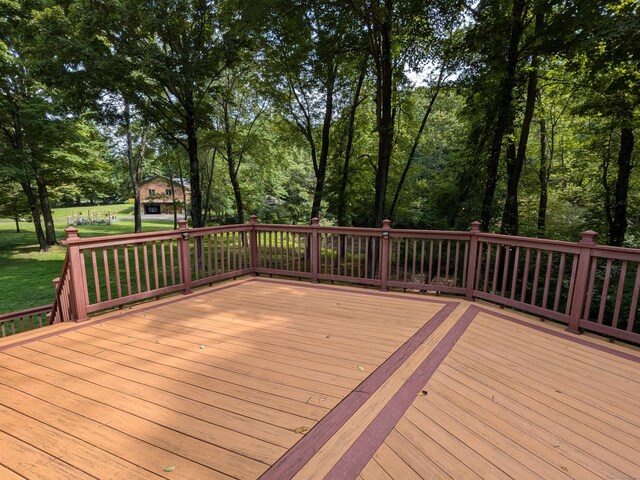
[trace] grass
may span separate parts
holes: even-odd
[[[0,314],[4,313],[48,304],[53,301],[53,287],[52,280],[60,275],[65,255],[65,246],[56,246],[46,253],[40,253],[32,223],[21,223],[21,233],[15,233],[15,224],[11,221],[0,221]],[[88,237],[131,233],[133,229],[133,221],[120,221],[111,225],[84,225],[79,227],[81,237]],[[55,209],[56,232],[58,240],[65,239],[66,215],[71,209]],[[143,231],[156,231],[173,229],[172,221],[143,221]],[[131,205],[112,205],[94,208],[98,211],[124,212],[117,215],[126,215],[126,210]],[[87,211],[85,207],[74,207],[74,211]]]

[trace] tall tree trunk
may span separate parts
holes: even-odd
[[[311,212],[311,218],[319,217],[324,189],[329,152],[330,140],[330,132],[332,121],[333,112],[334,92],[337,73],[337,63],[331,62],[327,67],[326,90],[325,106],[320,155],[317,163],[316,176],[316,181]]]
[[[513,92],[516,81],[516,72],[519,56],[519,46],[523,31],[524,25],[523,19],[526,0],[513,0],[512,5],[511,28],[505,74],[502,80],[499,93],[497,119],[492,138],[487,165],[487,176],[481,214],[482,230],[488,231],[492,218],[493,201],[497,184],[499,163],[503,140],[505,133],[513,130],[514,117],[513,98]]]
[[[392,34],[393,10],[393,0],[385,0],[383,8],[376,15],[376,28],[379,39],[379,49],[376,53],[376,64],[377,84],[376,99],[377,105],[378,159],[376,172],[374,209],[372,223],[372,227],[380,227],[385,216],[385,210],[388,176],[393,146],[394,122],[392,110],[393,77]]]
[[[44,232],[42,227],[39,208],[37,199],[29,182],[27,181],[20,181],[20,184],[27,198],[28,202],[34,225],[35,232],[40,249],[41,252],[45,252],[49,249]]]
[[[130,104],[125,100],[124,109],[124,115],[126,130],[127,152],[127,157],[134,198],[134,232],[139,234],[142,230],[142,224],[141,220],[142,208],[141,202],[140,187],[142,172],[142,164],[143,154],[139,155],[135,155],[133,149],[133,135],[131,123],[131,119]],[[146,142],[143,138],[141,146]]]
[[[508,174],[507,183],[507,194],[504,209],[501,228],[501,234],[518,235],[519,231],[519,213],[518,196],[519,184],[526,156],[526,151],[529,137],[530,129],[533,118],[538,90],[538,74],[539,58],[535,51],[532,57],[530,71],[528,77],[526,102],[522,125],[519,140],[517,153],[514,159],[508,156],[507,159],[507,170]],[[535,36],[539,35],[544,25],[544,15],[540,13],[536,14],[535,31]]]
[[[210,206],[211,192],[214,178],[215,162],[217,151],[216,147],[213,150],[210,169],[208,173],[208,178],[206,191],[205,204],[204,208],[205,222],[210,216]]]
[[[347,129],[347,142],[345,152],[345,156],[342,171],[340,187],[338,194],[337,216],[338,226],[347,226],[347,188],[348,184],[350,163],[353,152],[353,145],[355,133],[355,121],[357,108],[361,102],[360,97],[362,87],[366,73],[369,55],[365,53],[361,66],[349,113]]]
[[[16,233],[21,233],[20,224],[20,218],[17,214],[14,218],[16,229]]]
[[[185,221],[187,218],[187,198],[185,185],[184,180],[184,174],[182,166],[182,162],[178,156],[178,169],[180,185],[182,189],[183,197],[183,214]]]
[[[548,157],[548,152],[546,122],[544,118],[541,118],[539,122],[540,128],[540,162],[538,176],[539,176],[540,190],[537,225],[537,236],[544,239],[546,231],[546,217],[548,198],[548,184],[550,176],[550,169],[551,163]]]
[[[613,221],[610,228],[609,237],[609,245],[616,246],[623,246],[627,225],[628,190],[632,167],[632,154],[634,146],[634,137],[632,129],[628,127],[621,128],[620,147],[617,162],[618,169],[615,190],[615,204],[613,210]]]
[[[185,114],[185,131],[187,138],[187,149],[189,160],[190,181],[191,195],[191,210],[192,226],[196,228],[204,226],[202,215],[202,198],[200,180],[196,118],[195,105],[193,97],[193,93],[190,89],[185,92],[185,100],[184,104]]]
[[[231,124],[228,109],[228,103],[226,100],[223,104],[223,117],[225,136],[225,142],[226,159],[228,166],[229,176],[232,186],[236,207],[237,223],[241,224],[244,223],[244,207],[240,185],[238,179],[238,166],[236,163],[235,153],[233,147],[233,134],[231,131]]]
[[[420,126],[416,135],[410,152],[402,174],[394,194],[394,198],[389,213],[389,217],[392,219],[403,187],[408,173],[415,156],[421,138],[429,117],[433,109],[434,104],[440,91],[444,78],[445,66],[443,62],[438,79],[432,94],[426,111],[424,115]]]
[[[53,246],[57,244],[55,228],[46,182],[40,171],[37,171],[35,175],[41,213],[44,221],[45,239],[49,246]]]

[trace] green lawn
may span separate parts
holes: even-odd
[[[0,220],[0,313],[8,312],[48,304],[53,301],[53,279],[59,277],[66,250],[63,246],[53,247],[49,252],[41,254],[35,239],[33,224],[24,222],[20,225],[22,230],[19,234],[15,232],[15,224],[11,221]],[[112,225],[84,225],[79,227],[80,237],[87,237],[131,233],[133,229],[133,221],[119,221]],[[71,209],[55,209],[57,236],[58,240],[65,239],[66,215]],[[155,231],[173,229],[172,221],[143,221],[143,231]],[[102,207],[90,207],[91,210],[118,212],[118,215],[127,215],[126,210],[130,205],[113,205]],[[74,207],[73,211],[87,211],[85,207]]]

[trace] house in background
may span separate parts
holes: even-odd
[[[183,181],[185,188],[184,193],[181,183],[178,179],[171,180],[160,176],[156,176],[147,180],[141,184],[140,189],[141,205],[143,214],[174,214],[174,207],[178,214],[185,214],[184,204],[186,198],[186,204],[190,203],[190,190],[187,182]]]

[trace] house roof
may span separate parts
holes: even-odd
[[[190,190],[190,183],[188,179],[182,179],[182,183],[180,178],[174,178],[170,181],[175,185],[182,186],[183,184],[186,190]],[[159,179],[169,184],[170,180],[166,177],[157,175],[144,180],[141,184],[141,186],[150,183]]]

